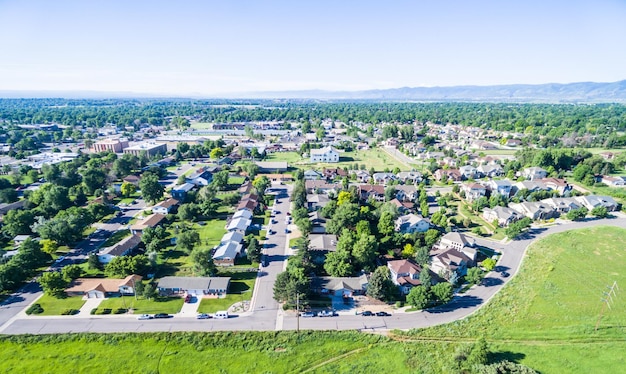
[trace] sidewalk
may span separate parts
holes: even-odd
[[[190,303],[183,303],[183,305],[181,309],[177,314],[183,317],[195,317],[198,313],[198,309],[200,304],[201,298],[197,297],[198,296],[193,296]]]
[[[87,298],[85,304],[81,307],[77,316],[85,318],[86,317],[91,317],[91,310],[98,307],[102,301],[106,300],[105,299],[99,298]]]

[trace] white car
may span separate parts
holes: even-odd
[[[142,314],[137,317],[138,320],[148,320],[154,318],[151,315],[147,314]]]

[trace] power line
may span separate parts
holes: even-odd
[[[597,331],[602,318],[607,307],[611,310],[611,305],[614,303],[613,298],[616,298],[616,290],[618,290],[618,286],[615,280],[612,285],[605,287],[609,290],[604,292],[603,291],[603,295],[601,299],[602,303],[603,303],[602,308],[595,327],[595,331]]]

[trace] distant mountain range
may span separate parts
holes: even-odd
[[[408,87],[360,91],[325,91],[319,90],[299,91],[263,92],[248,93],[237,97],[256,98],[313,99],[338,100],[416,101],[461,101],[484,102],[518,102],[541,103],[575,103],[626,102],[626,79],[618,82],[606,83],[585,82],[565,84],[558,84],[554,83],[533,85],[524,85],[520,84],[510,85],[478,86],[419,87]]]
[[[335,91],[313,90],[291,91],[269,91],[232,94],[203,96],[198,94],[188,96],[192,98],[211,98],[290,99],[347,100],[394,101],[449,101],[482,102],[549,103],[608,103],[613,102],[626,103],[626,80],[608,83],[585,82],[562,84],[553,83],[532,85],[519,84],[509,85],[477,86],[417,87],[408,87],[359,91]],[[69,91],[0,91],[0,98],[86,98],[90,99],[103,98],[164,98],[181,99],[183,95],[168,95],[146,94],[131,92]]]

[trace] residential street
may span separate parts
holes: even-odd
[[[296,329],[296,320],[294,312],[288,312],[278,320],[276,315],[282,315],[272,297],[271,281],[283,268],[285,235],[277,235],[274,240],[270,235],[268,252],[272,259],[266,275],[261,274],[252,304],[253,312],[225,320],[197,320],[193,318],[177,316],[173,319],[140,321],[133,315],[111,316],[81,316],[31,317],[17,319],[11,323],[0,327],[0,332],[4,334],[86,332],[128,332],[179,331],[244,330],[273,330],[277,329],[291,330]],[[373,331],[395,329],[405,329],[426,327],[454,321],[468,316],[478,309],[496,293],[518,272],[526,247],[535,240],[550,234],[575,229],[600,225],[609,225],[626,228],[626,218],[619,212],[617,218],[593,220],[556,225],[544,228],[534,228],[519,240],[506,244],[479,239],[476,244],[488,246],[497,250],[502,250],[503,254],[495,271],[488,274],[481,285],[475,286],[463,295],[455,297],[451,303],[441,307],[426,311],[411,313],[397,313],[389,317],[366,317],[359,315],[343,315],[327,318],[299,318],[300,329],[331,330],[344,330],[353,329]],[[288,203],[286,198],[280,198],[279,209],[282,214]],[[504,279],[500,274],[504,269],[512,275]],[[276,229],[284,228],[279,218]],[[274,243],[278,247],[270,247]]]

